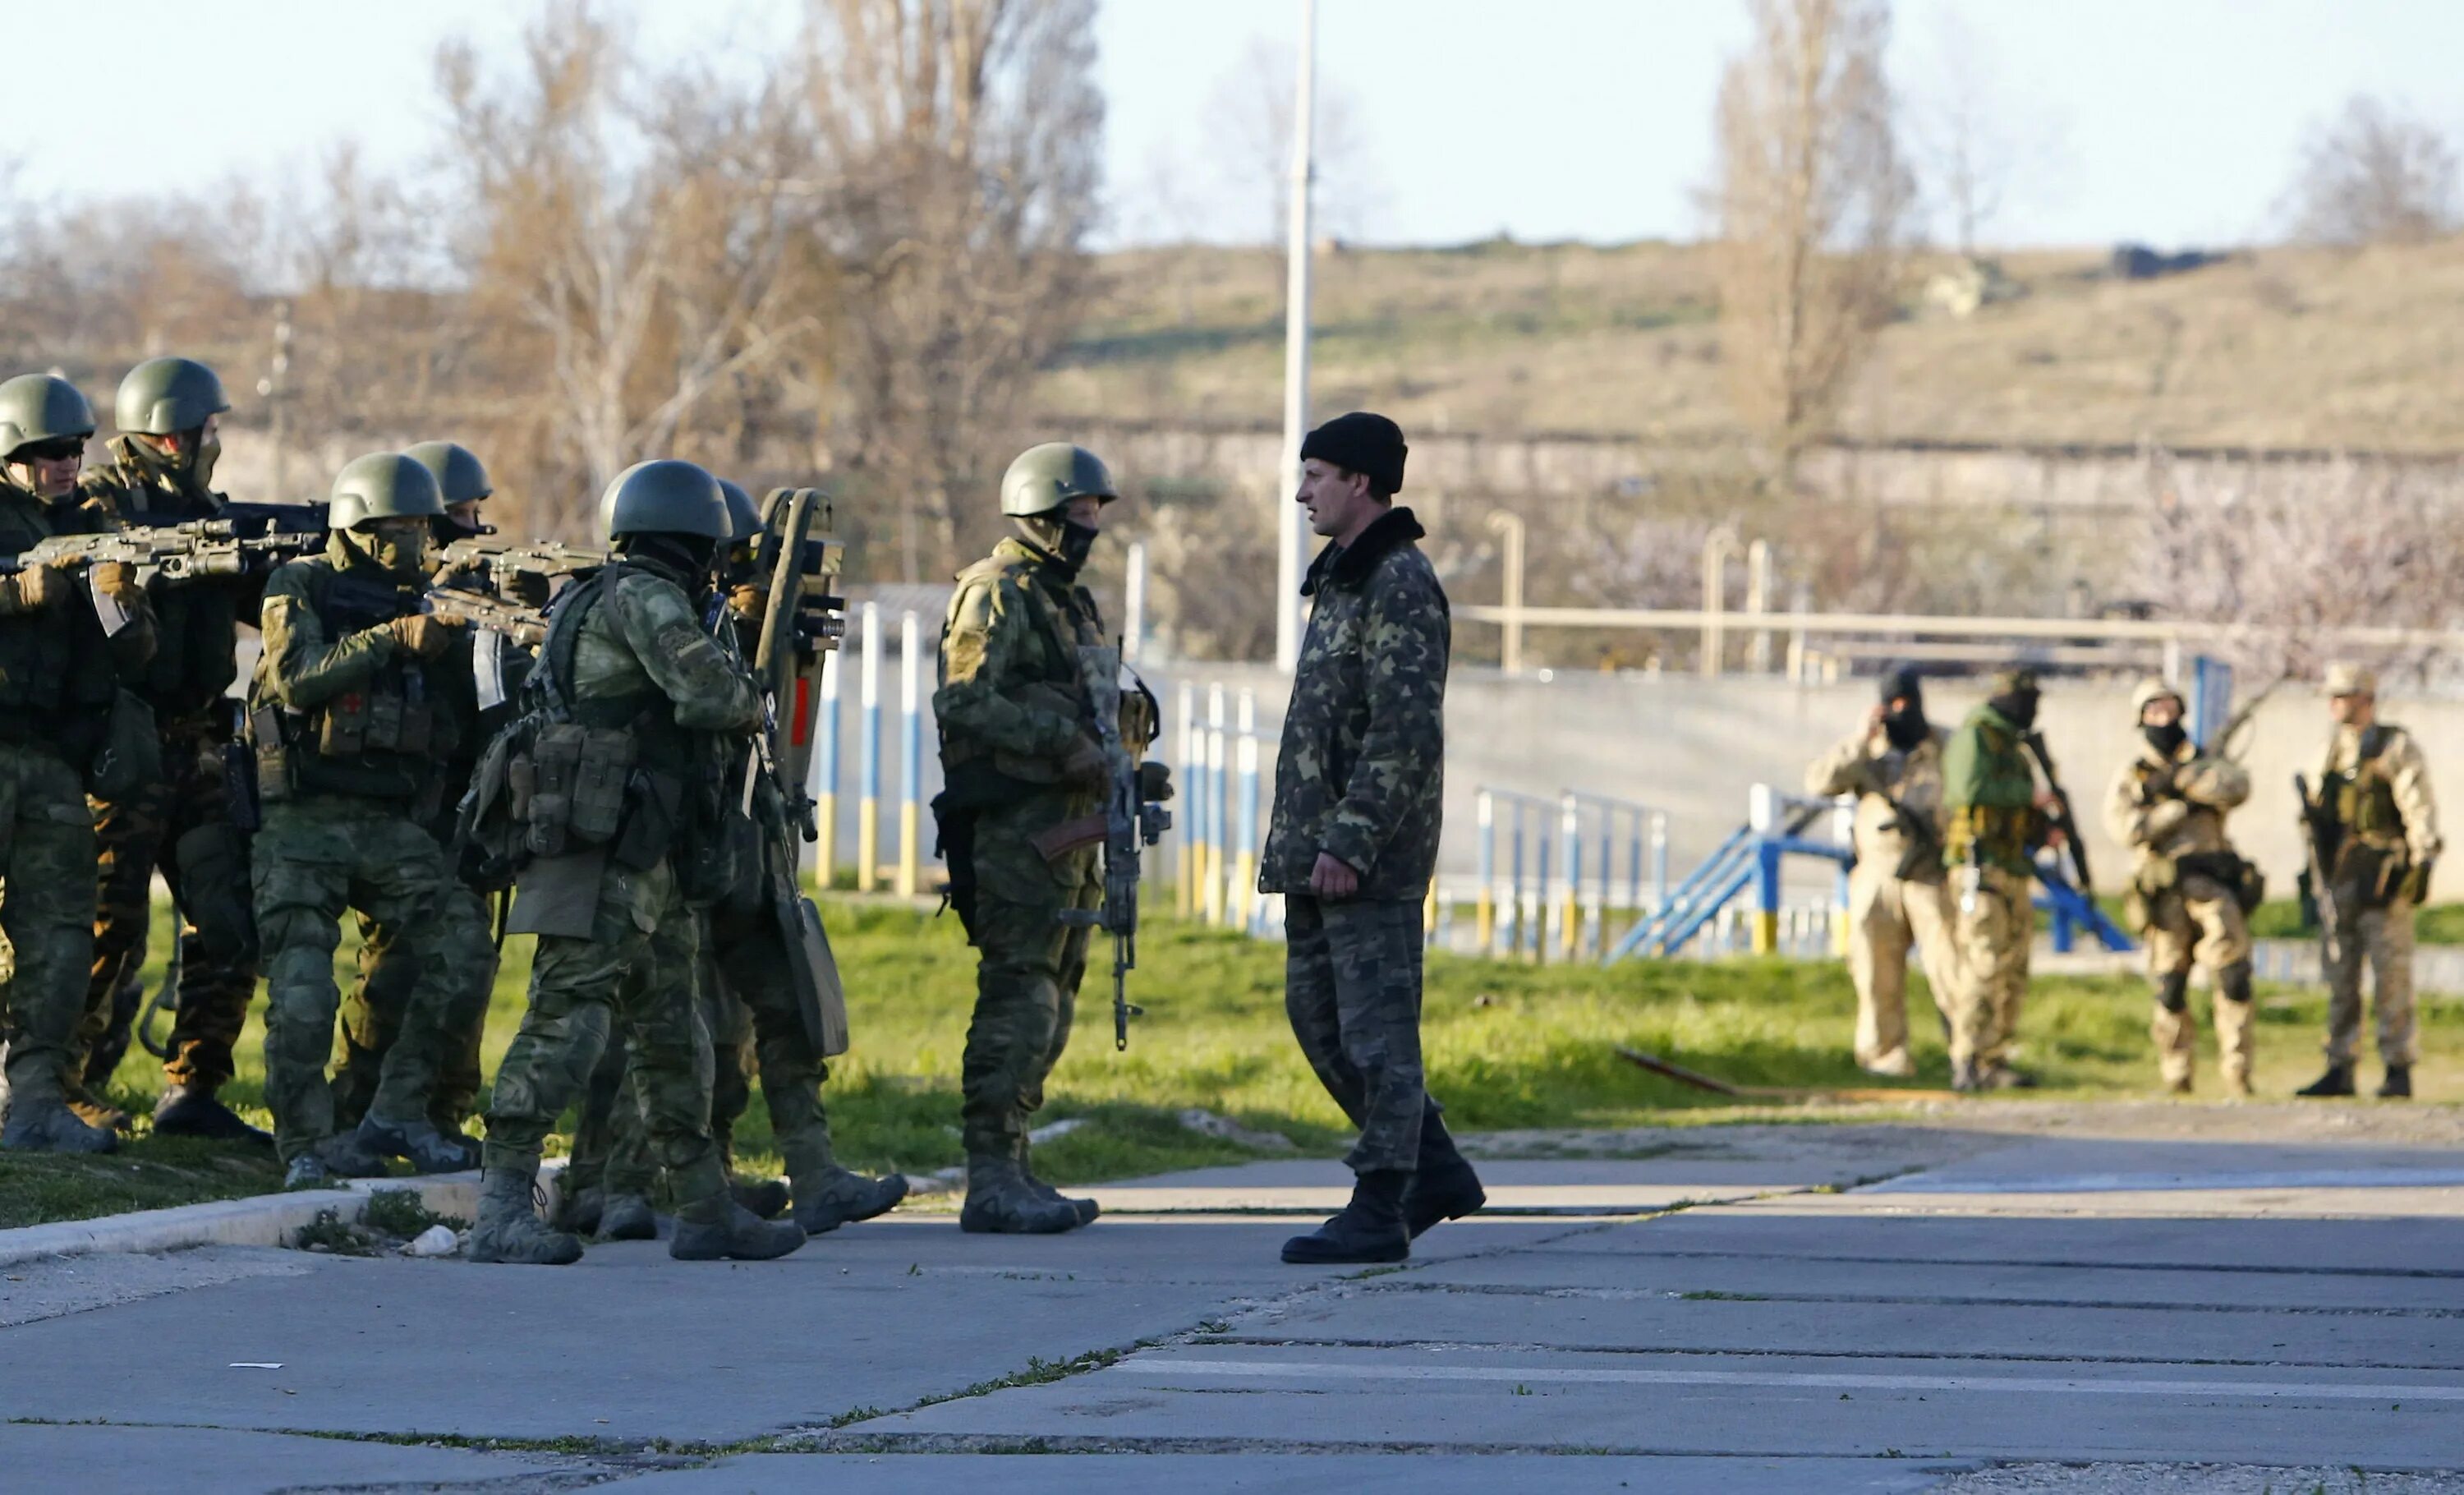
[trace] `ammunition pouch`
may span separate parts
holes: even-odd
[[[253,970],[258,949],[252,904],[250,848],[247,834],[237,824],[225,821],[199,825],[183,834],[172,846],[173,862],[180,873],[182,899],[203,952],[218,963]]]
[[[2356,895],[2362,909],[2385,908],[2396,895],[2408,869],[2408,854],[2403,847],[2373,844],[2355,837],[2344,838],[2330,872],[2330,888],[2340,895]]]
[[[86,788],[93,797],[107,802],[123,801],[163,780],[165,767],[155,715],[150,706],[134,693],[118,691],[108,715],[103,739],[92,760],[86,776]]]
[[[381,679],[366,689],[345,692],[319,707],[312,715],[315,748],[319,757],[341,759],[358,758],[372,751],[422,758],[448,746],[435,707],[407,689],[400,677]]]
[[[1954,859],[1965,860],[1969,846],[1978,846],[1989,859],[2024,863],[2032,847],[2043,839],[2046,824],[2041,813],[2033,806],[2006,806],[1972,804],[1956,807],[1950,814],[1946,839]]]
[[[2186,854],[2174,860],[2180,875],[2201,877],[2226,888],[2245,916],[2254,912],[2265,899],[2265,879],[2263,871],[2255,865],[2232,850]]]
[[[254,776],[259,804],[279,802],[294,797],[298,789],[297,759],[289,739],[285,714],[276,706],[267,705],[253,709],[248,719],[248,734],[254,763]]]
[[[625,825],[637,749],[634,734],[625,729],[594,728],[565,721],[539,723],[506,761],[505,780],[512,818],[525,826],[524,848],[532,856],[552,857],[610,845]],[[648,863],[617,858],[626,865],[646,868],[665,855],[665,842]]]

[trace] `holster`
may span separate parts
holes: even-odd
[[[163,780],[165,771],[160,737],[153,710],[142,697],[124,690],[116,692],[103,740],[88,770],[86,786],[90,795],[106,802],[123,801]]]
[[[252,906],[250,846],[247,833],[237,824],[225,821],[197,825],[181,836],[173,846],[173,860],[180,872],[184,911],[194,925],[202,951],[214,960],[231,966],[253,969],[258,952]]]
[[[949,872],[943,892],[947,906],[957,912],[971,946],[977,943],[977,899],[979,890],[974,855],[979,809],[956,802],[946,789],[930,802],[936,827],[935,853]]]

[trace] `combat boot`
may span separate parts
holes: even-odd
[[[561,1192],[559,1203],[552,1221],[557,1229],[582,1236],[597,1234],[606,1198],[601,1186],[592,1185],[568,1193]]]
[[[11,1103],[5,1127],[0,1127],[0,1149],[22,1152],[94,1154],[112,1153],[117,1147],[116,1132],[93,1127],[78,1118],[59,1096],[36,1097],[18,1091]]]
[[[1403,1195],[1403,1211],[1408,1237],[1415,1240],[1438,1223],[1478,1212],[1485,1203],[1485,1192],[1472,1165],[1462,1154],[1433,1110],[1424,1116],[1418,1165]]]
[[[639,1195],[618,1194],[606,1197],[597,1222],[597,1239],[601,1241],[653,1240],[657,1234],[655,1216],[649,1200]]]
[[[152,1114],[153,1132],[158,1135],[183,1135],[240,1143],[271,1153],[275,1145],[272,1133],[251,1125],[219,1100],[212,1088],[186,1085],[168,1088],[157,1102]]]
[[[776,1219],[788,1209],[792,1196],[789,1187],[784,1181],[777,1179],[748,1180],[730,1175],[729,1188],[731,1198],[765,1220]]]
[[[2348,1064],[2331,1064],[2321,1077],[2310,1085],[2296,1091],[2296,1096],[2319,1098],[2353,1096],[2356,1092],[2352,1065]]]
[[[465,1171],[478,1164],[477,1151],[462,1148],[445,1138],[426,1116],[406,1120],[384,1119],[372,1111],[363,1117],[350,1138],[357,1147],[374,1156],[405,1158],[418,1174],[431,1174]]]
[[[1402,1170],[1378,1170],[1358,1174],[1351,1199],[1342,1211],[1323,1223],[1315,1233],[1287,1239],[1282,1249],[1282,1261],[1295,1264],[1385,1264],[1407,1260],[1410,1242],[1403,1212],[1403,1195],[1412,1176]]]
[[[355,1132],[328,1136],[318,1142],[314,1149],[333,1174],[345,1177],[386,1177],[390,1171],[385,1157],[363,1145]]]
[[[295,1156],[286,1167],[282,1187],[286,1191],[294,1191],[329,1188],[334,1186],[332,1172],[313,1148]]]
[[[1955,1092],[1966,1094],[1974,1093],[1984,1088],[1976,1064],[1971,1060],[1954,1061],[1952,1067],[1951,1088]]]
[[[1017,1156],[1021,1177],[1031,1191],[1044,1199],[1067,1205],[1074,1211],[1080,1227],[1091,1223],[1101,1215],[1099,1202],[1090,1198],[1063,1196],[1057,1189],[1033,1175],[1029,1161],[1030,1143],[1022,1135],[1017,1144]]]
[[[105,1101],[82,1084],[73,1083],[65,1089],[65,1099],[70,1110],[90,1127],[113,1132],[129,1132],[133,1125],[128,1112]]]
[[[471,1232],[466,1256],[471,1262],[519,1264],[568,1264],[581,1260],[584,1250],[576,1236],[548,1228],[538,1217],[533,1199],[537,1167],[528,1168],[498,1168],[483,1172],[477,1221]]]
[[[782,1257],[799,1249],[805,1242],[805,1233],[791,1220],[766,1221],[722,1194],[715,1201],[722,1217],[712,1222],[695,1222],[679,1218],[670,1247],[671,1257],[682,1261],[722,1260],[761,1261]],[[609,1213],[614,1213],[618,1200],[610,1200]]]
[[[794,1219],[809,1237],[827,1233],[847,1223],[872,1219],[898,1204],[906,1196],[909,1185],[901,1174],[873,1179],[834,1164],[827,1169],[797,1178],[792,1185]]]
[[[2383,1082],[2376,1093],[2379,1098],[2411,1098],[2410,1065],[2390,1064],[2386,1066]]]
[[[967,1192],[960,1217],[961,1230],[972,1233],[1057,1234],[1079,1227],[1080,1221],[1076,1208],[1056,1198],[1048,1199],[1029,1186],[1013,1156],[980,1154],[970,1155],[967,1162]]]

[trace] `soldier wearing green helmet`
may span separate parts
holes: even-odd
[[[979,956],[977,1000],[962,1061],[961,1128],[969,1176],[961,1228],[979,1232],[1053,1233],[1092,1222],[1094,1201],[1066,1199],[1032,1175],[1027,1126],[1068,1038],[1089,939],[1086,926],[1063,922],[1063,912],[1094,909],[1102,898],[1094,843],[1041,848],[1038,839],[1096,810],[1109,762],[1095,735],[1084,651],[1106,649],[1104,624],[1079,575],[1116,490],[1105,463],[1083,447],[1050,442],[1015,458],[1001,483],[1000,505],[1016,529],[987,558],[959,573],[941,636],[938,688],[934,697],[946,791],[934,802],[954,904]],[[1124,720],[1122,737],[1135,753],[1153,737],[1153,722]]]
[[[253,859],[254,908],[267,974],[266,1088],[288,1187],[322,1186],[334,1175],[382,1174],[384,1155],[407,1156],[423,1173],[469,1167],[470,1150],[440,1134],[428,1110],[443,1062],[451,996],[441,907],[451,880],[442,849],[429,831],[445,789],[441,766],[476,726],[467,629],[423,610],[432,522],[444,508],[429,469],[401,452],[378,452],[348,463],[333,484],[326,553],[282,565],[268,579],[259,625],[264,643],[246,702],[263,812]],[[341,916],[352,908],[371,920],[378,942],[401,945],[418,977],[366,1112],[355,1131],[338,1134],[326,1069],[340,997],[331,972]]]
[[[11,950],[11,969],[0,984],[0,1039],[6,1039],[10,1105],[0,1146],[14,1151],[108,1153],[116,1143],[111,1127],[90,1125],[70,1104],[82,1099],[75,1044],[93,945],[95,835],[84,793],[105,746],[121,678],[134,678],[150,656],[154,637],[143,594],[124,565],[96,565],[89,576],[96,588],[121,602],[130,621],[110,636],[71,578],[46,565],[16,566],[13,558],[53,536],[110,529],[108,518],[75,504],[77,476],[96,423],[83,396],[63,379],[29,374],[0,384],[0,557],[10,558],[0,578],[0,784],[11,820],[0,841],[0,930]]]
[[[446,1006],[441,1071],[429,1088],[428,1118],[445,1140],[475,1158],[478,1144],[464,1132],[482,1082],[480,1045],[498,964],[485,892],[469,867],[459,867],[444,892],[439,914],[444,926],[438,953],[451,998]],[[359,979],[343,998],[340,1015],[341,1046],[333,1080],[337,1121],[357,1126],[369,1108],[397,1035],[406,1020],[422,968],[374,920],[362,913]],[[404,453],[427,469],[437,483],[442,512],[432,519],[431,583],[485,593],[496,591],[492,573],[484,564],[444,569],[442,548],[456,539],[493,533],[480,515],[494,490],[486,467],[472,450],[451,441],[429,441],[407,448]],[[456,810],[489,739],[512,718],[510,704],[480,704],[475,730],[465,735],[442,764],[442,787],[427,829],[441,846],[452,844]],[[498,658],[509,693],[527,671],[528,655],[507,643]],[[543,594],[517,599],[532,605],[545,600]]]
[[[124,1019],[113,1006],[144,958],[152,880],[160,870],[181,919],[179,982],[165,1065],[165,1089],[154,1111],[155,1131],[271,1147],[272,1139],[220,1102],[257,975],[257,944],[248,906],[249,843],[231,814],[223,751],[235,736],[226,693],[234,681],[237,627],[258,608],[257,581],[234,576],[203,580],[161,591],[155,599],[162,645],[137,690],[155,713],[163,764],[161,778],[131,794],[94,802],[99,849],[95,949],[80,1039],[87,1082],[99,1085],[125,1044]],[[229,406],[215,372],[191,359],[165,356],[139,363],[119,385],[108,460],[85,474],[79,489],[84,504],[132,527],[153,527],[215,517],[228,503],[209,484],[219,451],[216,424]]]
[[[474,790],[474,834],[488,844],[512,844],[489,807],[505,803],[524,855],[509,929],[539,935],[526,1011],[497,1075],[488,1120],[480,1207],[468,1252],[473,1261],[561,1265],[580,1259],[581,1241],[539,1220],[532,1198],[542,1144],[621,1023],[636,1072],[631,1089],[677,1206],[671,1256],[687,1260],[778,1258],[800,1247],[805,1233],[790,1220],[766,1221],[734,1199],[710,1128],[712,1048],[693,995],[703,922],[697,911],[735,882],[728,803],[712,766],[740,761],[761,716],[758,687],[702,627],[717,550],[731,531],[717,480],[692,463],[661,459],[627,468],[605,492],[600,514],[616,559],[562,594],[524,695],[524,715],[499,741]]]

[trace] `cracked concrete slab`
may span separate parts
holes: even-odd
[[[1170,1489],[1177,1495],[1422,1495],[1432,1490],[1509,1488],[1517,1495],[1595,1495],[1598,1492],[1737,1489],[1771,1495],[1897,1495],[1929,1489],[1958,1466],[1933,1462],[1828,1459],[1626,1458],[1592,1455],[1508,1457],[1434,1454],[1291,1455],[1230,1450],[1217,1453],[1094,1454],[1069,1458],[1011,1454],[762,1455],[729,1459],[704,1469],[647,1475],[605,1486],[627,1495],[799,1495],[820,1487],[851,1495],[939,1495],[963,1484],[997,1487],[1008,1495],[1093,1495]]]
[[[0,1422],[0,1463],[10,1489],[29,1491],[179,1490],[184,1495],[254,1495],[344,1488],[470,1490],[475,1495],[517,1495],[524,1491],[578,1488],[597,1478],[585,1462],[537,1455],[494,1453],[213,1428],[105,1425],[33,1425]]]

